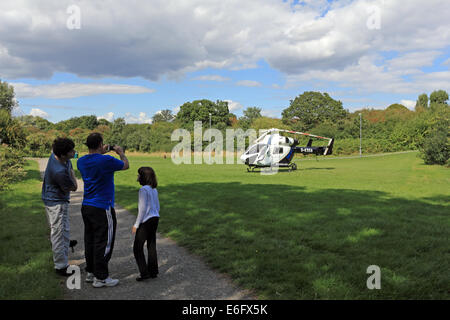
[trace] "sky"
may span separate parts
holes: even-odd
[[[150,123],[153,114],[168,108],[175,114],[183,103],[199,99],[228,101],[230,111],[239,117],[247,107],[260,107],[264,116],[280,118],[282,112],[294,98],[306,91],[327,92],[332,98],[342,101],[344,108],[351,112],[363,108],[383,109],[394,103],[401,103],[413,110],[418,95],[442,89],[450,93],[450,6],[447,0],[344,0],[340,1],[320,0],[151,0],[100,0],[1,0],[0,5],[0,79],[14,86],[19,107],[14,111],[15,115],[36,115],[55,122],[82,115],[94,115],[111,121],[123,116],[127,123]]]

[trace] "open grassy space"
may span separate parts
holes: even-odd
[[[161,207],[160,231],[205,259],[210,266],[228,274],[243,287],[254,290],[260,298],[285,299],[448,299],[450,284],[450,218],[449,195],[450,171],[445,167],[423,165],[416,153],[411,153],[372,158],[310,161],[297,161],[300,169],[292,172],[282,171],[272,176],[246,172],[244,165],[174,165],[170,159],[141,156],[130,156],[130,170],[116,174],[116,201],[136,214],[139,184],[135,181],[139,166],[153,166],[158,176]],[[365,283],[370,275],[365,272],[370,264],[381,267],[381,290],[368,290]]]
[[[28,161],[26,167],[27,174],[25,178],[11,186],[10,190],[0,192],[0,299],[57,299],[62,298],[62,288],[60,284],[61,279],[55,274],[53,267],[51,244],[49,240],[49,229],[41,196],[41,183],[38,165],[35,161]]]

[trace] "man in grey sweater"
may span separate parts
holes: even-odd
[[[78,187],[70,159],[74,157],[75,153],[73,140],[66,138],[56,138],[52,146],[53,153],[50,155],[44,177],[42,189],[42,199],[45,205],[46,213],[51,230],[51,239],[54,264],[56,273],[64,276],[68,276],[67,272],[68,264],[68,253],[70,242],[69,232],[70,233],[68,208],[70,197],[70,191],[76,191]]]

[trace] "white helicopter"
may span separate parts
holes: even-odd
[[[260,137],[255,140],[251,146],[241,155],[240,159],[248,166],[247,171],[254,171],[255,168],[274,167],[285,167],[289,168],[289,171],[298,169],[295,163],[291,162],[295,153],[322,155],[331,155],[335,138],[327,138],[307,133],[291,131],[288,130],[272,128],[263,133]],[[303,135],[311,137],[306,147],[298,147],[299,141],[290,137],[282,136],[281,137],[280,132],[284,132],[294,134]],[[326,146],[312,147],[312,138],[315,138],[328,140],[328,145]]]

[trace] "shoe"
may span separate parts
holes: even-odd
[[[104,286],[111,287],[116,286],[119,282],[119,280],[117,279],[113,279],[109,277],[103,280],[100,280],[94,277],[93,287],[97,288],[104,287]]]
[[[86,277],[85,282],[89,283],[93,283],[94,282],[94,278],[95,278],[93,273],[87,272],[87,273]]]
[[[62,269],[55,269],[55,272],[59,275],[67,277],[71,275],[72,274],[67,273],[67,268],[69,267],[66,267]]]
[[[136,278],[136,281],[141,282],[139,281],[144,281],[150,279],[150,277],[148,276],[142,277],[140,276]]]

